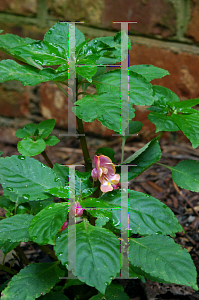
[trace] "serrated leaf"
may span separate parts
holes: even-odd
[[[153,276],[166,281],[172,283],[190,286],[197,290],[198,290],[196,282],[196,270],[192,260],[187,250],[185,249],[181,249],[181,246],[177,244],[170,238],[166,236],[152,236],[136,239],[130,239],[129,258],[132,264],[139,267],[146,272]]]
[[[55,236],[61,228],[63,224],[66,220],[68,212],[68,203],[52,203],[39,212],[33,219],[29,227],[29,233],[31,240],[41,245],[48,244],[54,245],[55,241]]]
[[[144,64],[142,65],[134,65],[129,67],[129,70],[132,71],[133,71],[141,75],[147,79],[149,81],[153,81],[151,80],[161,78],[163,77],[171,74],[168,71],[152,65]]]
[[[37,125],[33,123],[28,123],[30,124],[26,124],[23,128],[16,131],[15,135],[19,138],[25,138],[30,136],[34,136],[36,132],[37,128]]]
[[[97,67],[95,66],[81,66],[79,65],[76,69],[77,74],[79,74],[80,75],[91,83],[92,82],[92,78],[95,74],[97,70]]]
[[[52,135],[50,136],[46,139],[45,140],[46,145],[51,146],[53,146],[60,142],[60,140],[55,136]]]
[[[39,133],[40,137],[42,138],[46,138],[52,131],[55,125],[55,119],[48,119],[46,120],[45,120],[39,123],[37,126]]]
[[[172,117],[173,116],[168,115],[160,114],[162,113],[152,112],[147,117],[154,125],[155,123],[156,128],[156,132],[165,131],[179,131],[180,129],[174,121]]]
[[[64,271],[57,266],[57,262],[52,263],[47,263],[31,264],[24,268],[16,275],[12,278],[8,286],[4,289],[3,293],[2,300],[33,300],[39,297],[48,293],[55,284],[61,280],[58,278],[64,276]]]
[[[122,70],[124,74],[126,74],[127,77],[129,81],[129,105],[131,106],[132,104],[137,105],[150,105],[152,104],[154,100],[152,86],[143,76],[132,71],[124,70]],[[116,70],[111,71],[107,72],[93,80],[93,84],[96,86],[98,94],[105,93],[109,93],[113,96],[120,99],[121,91],[121,70]],[[125,92],[126,84],[126,82],[124,87],[122,84],[122,88]]]
[[[69,167],[64,165],[62,165],[55,163],[53,166],[53,170],[54,172],[58,177],[61,181],[63,186],[66,186],[68,184],[69,176]]]
[[[19,141],[17,145],[17,150],[18,148],[19,153],[25,156],[34,156],[39,154],[44,151],[46,147],[46,143],[45,142],[42,138],[39,138],[36,140],[31,139],[33,138],[27,137],[20,141]]]
[[[198,104],[199,104],[199,98],[195,98],[197,99],[190,99],[181,101],[176,103],[177,102],[171,102],[170,105],[172,109],[180,112],[182,111],[182,108],[189,108]]]
[[[109,300],[113,300],[117,299],[120,300],[120,299],[124,300],[128,300],[130,299],[128,295],[123,291],[119,288],[117,288],[117,286],[113,284],[109,286],[108,286],[105,293],[105,298],[103,294],[99,293],[99,294],[94,296],[88,299],[91,300],[105,300],[103,299]]]
[[[5,196],[10,199],[10,200],[18,205],[22,203],[30,202],[29,201],[29,199],[25,193],[23,197],[18,197],[20,196],[15,193],[11,191],[10,192],[10,188],[6,189],[7,188],[3,188],[3,190],[4,196]]]
[[[107,284],[110,284],[112,277],[116,276],[120,269],[120,244],[116,236],[111,232],[103,228],[96,227],[91,225],[85,219],[85,221],[76,225],[70,226],[70,231],[71,235],[76,236],[76,275],[80,280],[84,282],[88,285],[93,286],[97,289],[104,295]],[[70,255],[73,255],[74,251],[74,245],[70,238],[68,241],[68,228],[59,234],[56,240],[56,245],[54,248],[56,254],[59,260],[68,268],[68,251],[70,251]]]
[[[0,221],[0,240],[2,241],[15,242],[19,242],[21,241],[26,242],[30,240],[30,238],[28,232],[28,228],[30,223],[33,218],[33,216],[31,215],[26,214],[22,215],[17,215],[4,219]]]
[[[166,98],[167,101],[172,102],[180,102],[180,100],[178,96],[172,91],[169,89],[168,88],[156,85],[153,85],[153,90],[155,94],[155,95],[160,101],[162,98]]]
[[[23,156],[10,156],[12,157],[0,158],[0,182],[4,188],[14,192],[18,195],[30,200],[40,200],[50,198],[50,195],[44,192],[45,189],[49,189],[53,187],[57,187],[61,186],[61,182],[59,181],[54,173],[50,168],[36,160],[32,158]]]
[[[120,97],[116,97],[111,94],[104,93],[99,95],[90,95],[86,96],[79,100],[75,103],[76,107],[71,110],[81,119],[86,122],[91,122],[98,118],[102,125],[116,132],[121,132],[121,102]],[[130,119],[134,117],[134,109],[130,106],[128,111],[128,105],[123,102],[124,110],[126,110],[126,114],[127,116],[129,111],[129,117]],[[126,126],[127,128],[127,123]]]
[[[23,59],[14,54],[14,53],[13,49],[16,47],[26,45],[26,44],[30,44],[36,42],[36,40],[34,40],[28,37],[24,38],[18,36],[13,34],[6,34],[4,35],[0,35],[0,50],[4,52],[5,53],[12,55],[13,57],[18,59],[19,60],[24,61]]]
[[[67,56],[68,54],[69,40],[73,40],[76,45],[77,46],[86,40],[82,32],[76,28],[75,29],[75,33],[76,33],[74,37],[72,36],[69,37],[69,26],[73,25],[72,24],[65,22],[58,22],[52,27],[51,27],[45,35],[43,40],[53,45],[58,45],[65,49],[66,53]]]
[[[47,69],[39,70],[31,66],[27,65],[21,65],[12,60],[7,59],[9,60],[2,60],[0,63],[0,82],[3,82],[11,80],[17,80],[21,82],[24,86],[33,86],[40,83],[41,82],[45,82],[51,80],[58,80],[62,73],[60,74],[56,74],[55,70],[48,68]]]
[[[20,129],[16,131],[15,135],[19,138],[25,138],[30,136],[30,133],[23,129]]]
[[[100,148],[99,147],[95,153],[96,154],[101,154],[109,157],[112,161],[112,162],[116,162],[115,157],[114,159],[115,152],[112,148],[104,147]]]
[[[181,161],[177,166],[173,167],[169,167],[169,168],[172,172],[172,176],[173,180],[176,184],[182,188],[190,190],[190,191],[199,192],[199,162],[194,160],[183,160],[185,161]]]
[[[136,177],[155,163],[160,160],[161,156],[161,150],[159,145],[159,141],[155,138],[143,147],[137,151],[123,162],[123,164],[129,164],[129,165],[133,164],[135,166],[129,166],[128,171],[128,179],[129,181]]]
[[[192,147],[195,148],[199,146],[199,113],[197,113],[188,115],[182,114],[172,114],[171,117],[173,120],[182,131],[187,138],[189,139],[192,144]]]
[[[12,53],[13,53],[19,57],[20,57],[29,64],[35,66],[40,65],[45,66],[57,65],[65,63],[66,65],[67,61],[67,57],[64,47],[63,49],[60,45],[58,46],[52,45],[45,41],[37,41],[30,44],[28,44],[12,48]]]
[[[114,205],[120,208],[120,209],[112,209],[112,222],[115,227],[119,229],[121,225],[121,207],[129,212],[129,229],[132,234],[149,235],[159,234],[166,235],[170,235],[177,232],[181,232],[183,229],[179,223],[177,219],[171,210],[164,204],[157,199],[153,197],[140,192],[137,192],[132,190],[128,190],[128,211],[125,204],[121,200],[121,190],[116,190],[112,192],[110,197],[109,193],[103,195],[99,200],[106,202],[107,204],[111,204],[111,208]]]

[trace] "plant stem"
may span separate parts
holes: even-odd
[[[14,249],[20,258],[24,263],[26,265],[30,264],[29,260],[28,259],[19,245]]]
[[[42,155],[49,166],[51,168],[53,168],[53,165],[46,153],[44,150],[43,152],[41,152]]]
[[[16,275],[18,272],[14,270],[11,270],[10,268],[3,265],[0,265],[0,270],[4,271],[13,275]]]
[[[124,159],[124,149],[126,140],[125,136],[122,136],[122,150],[121,161],[121,165],[123,163]]]
[[[44,245],[37,245],[40,249],[51,257],[56,260],[58,260],[58,259],[55,254],[53,250],[51,250],[48,246]]]
[[[162,131],[158,134],[157,138],[158,140],[162,137],[165,132],[166,131]]]
[[[77,117],[76,118],[78,130],[78,133],[81,134],[80,136],[79,137],[81,146],[83,153],[85,163],[85,167],[86,171],[88,171],[92,170],[92,163],[89,153],[88,149],[85,135],[83,135],[82,134],[84,134],[84,129],[82,120]]]

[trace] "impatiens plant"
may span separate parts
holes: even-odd
[[[46,145],[53,146],[60,140],[51,134],[56,122],[51,118],[38,124],[28,124],[16,132],[16,136],[21,139],[18,143],[19,155],[0,158],[0,182],[4,192],[0,199],[0,206],[6,210],[5,218],[0,221],[0,244],[5,255],[14,249],[16,253],[15,258],[19,261],[20,269],[11,263],[9,267],[1,264],[0,269],[9,273],[12,277],[2,288],[1,300],[29,300],[40,298],[45,300],[60,299],[93,299],[130,299],[122,288],[114,279],[127,278],[142,279],[147,278],[153,281],[191,286],[197,291],[196,270],[188,251],[174,241],[175,234],[184,231],[173,212],[164,204],[155,198],[143,193],[128,189],[128,183],[161,159],[159,140],[166,131],[172,132],[182,130],[195,148],[199,145],[199,113],[193,106],[199,104],[199,99],[180,100],[177,95],[167,88],[150,84],[151,80],[169,75],[168,71],[149,65],[136,65],[121,69],[117,63],[124,61],[131,46],[126,31],[119,32],[113,37],[101,37],[86,41],[83,33],[67,22],[59,22],[49,29],[42,41],[25,38],[10,34],[0,34],[0,49],[14,58],[0,61],[0,82],[11,80],[19,80],[23,85],[31,86],[51,80],[68,96],[69,116],[76,117],[77,127],[74,132],[71,128],[67,133],[79,137],[85,162],[85,172],[78,172],[75,167],[57,164],[53,165],[45,151]],[[95,119],[121,137],[122,141],[121,163],[116,163],[113,150],[105,147],[97,150],[95,157],[90,158],[84,133],[83,121],[92,123]],[[148,116],[149,120],[156,125],[156,130],[159,134],[131,156],[124,160],[124,146],[127,138],[140,131],[143,123],[134,121],[135,111],[133,105],[148,105],[150,112]],[[171,170],[173,181],[182,188],[199,192],[199,162],[192,160],[184,160],[174,167],[164,166]],[[52,258],[50,262],[30,263],[20,246],[21,242],[35,243]],[[45,165],[32,157],[41,153],[47,163]],[[92,83],[96,88],[96,93],[90,95],[87,89]],[[72,297],[68,291],[74,285],[81,285],[78,289],[73,289]],[[116,67],[110,71],[106,69],[107,65]],[[127,90],[127,98],[123,96]]]

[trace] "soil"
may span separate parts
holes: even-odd
[[[194,192],[178,188],[172,180],[171,171],[161,166],[155,164],[129,183],[130,188],[150,195],[158,199],[168,206],[175,214],[186,233],[180,233],[176,235],[175,241],[187,249],[191,256],[199,272],[199,194]],[[124,288],[131,300],[180,299],[191,299],[189,300],[199,299],[199,293],[189,287],[172,284],[168,284],[156,283],[148,280],[144,283],[139,280],[127,280],[117,280]],[[162,151],[162,157],[160,162],[169,166],[176,166],[181,160],[192,159],[199,161],[199,149],[193,149],[190,143],[183,140],[174,140],[175,136],[167,134],[161,138],[160,143]],[[61,141],[58,145],[47,148],[47,153],[53,163],[82,165],[84,162],[79,140],[75,138],[61,137]],[[88,146],[91,158],[93,158],[96,150],[100,147],[109,147],[115,150],[115,157],[118,163],[120,162],[121,148],[121,138],[115,137],[106,139],[106,138],[88,136],[87,138]],[[0,150],[3,151],[3,156],[18,155],[17,144],[18,139],[13,137],[13,129],[8,128],[5,130],[0,130]],[[49,261],[49,257],[35,245],[28,243],[22,243],[21,246],[24,247],[24,251],[28,258],[32,262],[38,262]],[[126,158],[142,147],[148,142],[148,138],[144,134],[137,137],[129,138],[126,143],[125,150],[125,158]],[[0,285],[11,277],[4,272],[0,271]],[[39,155],[34,157],[44,163],[43,156]],[[58,136],[61,131],[55,130],[54,134]],[[5,213],[1,208],[0,215]],[[82,166],[80,170],[84,170]]]

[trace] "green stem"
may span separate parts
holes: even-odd
[[[29,260],[28,259],[19,245],[14,249],[20,258],[24,263],[26,265],[30,264]]]
[[[53,165],[46,153],[44,150],[43,152],[41,152],[42,155],[49,166],[51,168],[53,168]]]
[[[121,165],[123,163],[124,159],[124,149],[126,140],[125,136],[122,136],[122,150],[121,161]]]
[[[14,270],[11,270],[10,268],[3,265],[0,265],[0,270],[4,271],[13,275],[16,275],[18,272]]]
[[[165,132],[166,131],[161,131],[156,138],[159,140],[163,135]]]

